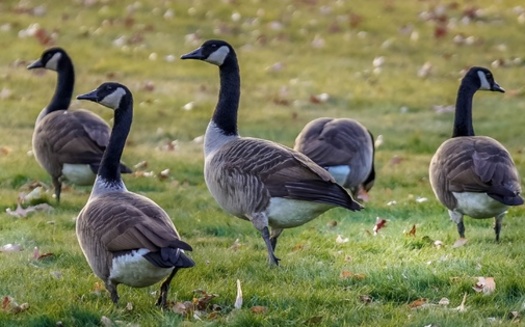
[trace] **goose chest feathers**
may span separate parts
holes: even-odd
[[[473,218],[495,218],[495,228],[496,240],[499,241],[502,221],[509,207],[523,204],[519,174],[511,157],[504,146],[494,139],[486,136],[475,136],[472,121],[472,103],[473,95],[478,89],[492,91],[505,92],[495,81],[491,73],[487,68],[477,67],[472,67],[462,79],[457,96],[453,135],[440,146],[432,158],[429,169],[429,177],[432,189],[439,200],[448,210],[451,220],[457,224],[457,229],[461,238],[465,238],[465,229],[462,216],[467,215]]]
[[[56,199],[60,201],[62,181],[66,180],[77,185],[89,185],[93,183],[105,148],[109,140],[110,129],[108,125],[103,119],[89,111],[81,109],[73,110],[68,110],[71,101],[75,80],[74,67],[71,59],[63,48],[50,48],[42,53],[41,57],[29,65],[28,69],[42,68],[58,72],[58,80],[54,94],[49,104],[41,111],[36,120],[32,140],[33,153],[38,163],[51,175]],[[129,168],[121,164],[121,172],[126,173],[132,172]]]
[[[295,141],[294,149],[306,155],[315,162],[329,171],[337,183],[350,190],[355,198],[367,199],[367,193],[372,187],[375,180],[374,157],[375,151],[373,134],[366,127],[354,119],[344,118],[332,118],[325,117],[315,119],[308,123],[299,134]]]
[[[251,222],[261,233],[267,247],[269,264],[278,265],[278,258],[274,255],[277,239],[284,228],[296,227],[313,219],[330,208],[338,206],[354,211],[362,208],[344,189],[335,182],[329,173],[304,155],[280,144],[266,140],[244,137],[240,137],[237,131],[237,115],[240,98],[240,75],[237,57],[233,47],[223,40],[208,40],[199,48],[181,57],[181,59],[192,59],[206,61],[219,67],[220,79],[220,88],[218,102],[206,131],[204,147],[205,157],[204,175],[207,186],[211,194],[223,209],[233,215]]]
[[[113,302],[118,303],[117,284],[123,284],[134,287],[145,287],[166,279],[162,284],[157,304],[162,307],[166,305],[168,289],[171,281],[179,269],[192,267],[194,263],[183,251],[192,250],[191,246],[182,241],[172,221],[166,212],[150,199],[127,190],[120,176],[120,160],[131,125],[133,104],[131,92],[123,85],[116,83],[104,83],[92,92],[78,96],[78,99],[96,102],[114,110],[114,123],[108,145],[103,155],[99,170],[89,199],[77,217],[76,230],[78,241],[90,267],[97,276],[103,280]]]

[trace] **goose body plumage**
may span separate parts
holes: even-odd
[[[183,251],[192,250],[191,246],[181,240],[180,236],[168,214],[154,202],[146,197],[127,190],[120,176],[119,164],[132,119],[132,95],[126,87],[117,83],[104,83],[92,92],[79,96],[78,98],[96,102],[115,110],[115,120],[109,143],[103,157],[90,197],[78,216],[76,226],[77,238],[89,265],[95,274],[104,281],[113,302],[118,303],[117,284],[123,284],[134,287],[143,287],[151,285],[164,279],[157,305],[166,306],[168,287],[178,269],[191,267],[195,264]]]
[[[205,157],[204,173],[207,186],[211,194],[223,209],[234,216],[250,221],[261,233],[267,247],[269,264],[278,265],[278,260],[274,255],[277,239],[283,229],[299,226],[306,223],[331,208],[338,206],[351,210],[360,210],[361,206],[339,185],[334,180],[328,172],[304,155],[285,146],[266,140],[239,136],[237,132],[237,114],[240,96],[240,76],[237,58],[234,49],[227,42],[220,40],[211,40],[206,42],[198,49],[181,57],[183,59],[193,59],[202,60],[219,66],[220,76],[220,89],[218,102],[206,131],[204,147]]]
[[[299,151],[330,172],[338,184],[350,190],[355,198],[362,196],[372,188],[375,180],[374,155],[375,151],[373,134],[365,126],[356,120],[347,118],[339,118],[321,117],[313,120],[306,125],[295,140],[294,150]]]
[[[55,92],[51,101],[39,114],[36,121],[32,139],[33,152],[37,162],[51,175],[57,201],[60,201],[62,181],[66,180],[77,185],[89,185],[93,184],[104,151],[109,141],[110,127],[102,118],[87,110],[82,109],[68,110],[71,101],[75,80],[73,63],[64,49],[60,48],[51,48],[43,52],[40,58],[29,65],[28,69],[42,68],[55,71],[58,75],[58,80]],[[121,173],[130,173],[131,169],[121,163]]]
[[[438,148],[431,161],[429,169],[429,177],[432,188],[439,201],[448,209],[450,218],[457,224],[458,232],[461,238],[465,238],[463,218],[464,214],[477,219],[495,217],[495,226],[496,240],[499,240],[502,221],[509,207],[523,204],[519,174],[510,154],[501,143],[494,139],[486,136],[475,136],[472,121],[472,101],[474,93],[479,89],[503,92],[505,91],[495,82],[491,72],[487,68],[477,67],[472,67],[463,78],[458,91],[453,136],[447,140]]]

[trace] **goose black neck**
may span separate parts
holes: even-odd
[[[127,137],[131,128],[133,112],[133,101],[132,96],[128,95],[123,97],[119,106],[115,111],[114,116],[114,124],[112,128],[110,139],[102,158],[98,174],[102,178],[107,182],[121,182],[120,167],[120,162]]]
[[[230,56],[226,60],[220,67],[220,89],[218,102],[212,118],[213,122],[223,131],[225,135],[237,135],[237,117],[240,95],[240,74],[237,60],[234,56]]]
[[[47,108],[47,113],[52,112],[58,110],[65,110],[69,108],[73,92],[75,80],[75,76],[74,69],[73,65],[71,61],[67,56],[62,57],[57,70],[58,79],[54,95],[49,104]]]
[[[452,137],[471,136],[475,136],[472,120],[472,109],[473,97],[478,88],[464,80],[460,86],[458,91],[456,103],[455,114],[454,128]]]

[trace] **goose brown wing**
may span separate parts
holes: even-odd
[[[315,120],[305,127],[304,135],[299,136],[296,144],[295,149],[303,153],[319,165],[324,166],[332,166],[336,165],[349,164],[355,154],[366,145],[370,145],[370,136],[367,130],[358,123],[350,119],[343,120],[341,119],[335,120],[328,118]]]
[[[146,248],[152,251],[158,251],[162,248],[168,247],[192,250],[191,246],[180,240],[171,220],[164,211],[150,200],[132,193],[109,193],[95,199],[96,203],[92,203],[86,207],[82,214],[83,225],[97,231],[103,245],[111,252],[125,251],[140,248]]]
[[[226,171],[236,172],[227,175],[235,175],[246,180],[250,185],[249,189],[257,195],[252,198],[264,198],[259,195],[266,193],[273,197],[284,197],[293,199],[313,201],[342,206],[351,210],[357,210],[361,208],[342,187],[336,184],[329,173],[304,155],[284,146],[264,140],[248,138],[244,138],[233,142],[225,148],[223,153],[227,156],[227,163],[223,166]]]
[[[446,164],[446,177],[449,191],[454,192],[481,192],[486,193],[493,198],[507,205],[513,205],[522,204],[523,200],[520,195],[521,189],[519,177],[513,161],[505,148],[495,140],[487,137],[461,137],[456,143],[453,138],[450,146],[448,147],[446,153],[443,153],[443,157],[448,157]]]

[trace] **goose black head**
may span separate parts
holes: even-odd
[[[46,50],[42,53],[41,57],[26,67],[30,70],[37,68],[43,68],[55,71],[57,71],[61,62],[63,61],[62,58],[69,58],[67,54],[64,49],[58,47],[54,47]]]
[[[504,93],[505,91],[494,79],[492,72],[488,69],[483,67],[471,67],[465,76],[464,80],[470,79],[474,83],[477,85],[480,90],[496,91]]]
[[[222,40],[209,40],[204,43],[197,49],[187,54],[181,56],[181,59],[195,59],[205,61],[214,64],[221,67],[229,56],[235,56],[234,50],[232,46],[226,42]]]
[[[90,92],[76,96],[78,100],[86,100],[98,103],[111,109],[115,110],[119,108],[123,99],[128,97],[131,98],[131,93],[127,87],[119,83],[113,82],[105,82],[96,89]]]

